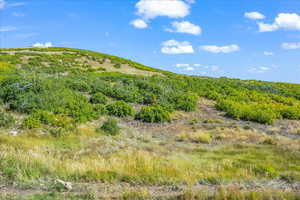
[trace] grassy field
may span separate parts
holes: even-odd
[[[82,50],[59,48],[0,49],[0,199],[181,199],[186,200],[201,199],[300,199],[300,86],[295,84],[244,81],[224,78],[216,79],[178,75],[155,69],[127,60],[103,54]]]

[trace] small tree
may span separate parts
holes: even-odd
[[[0,113],[0,127],[7,128],[11,126],[15,123],[15,119],[9,114],[8,114],[1,112]]]
[[[140,112],[136,115],[136,119],[146,122],[153,123],[165,122],[169,122],[171,120],[170,115],[170,113],[162,108],[161,106],[157,105],[153,106],[146,106],[142,108]]]
[[[90,101],[92,104],[106,104],[107,102],[107,97],[101,93],[96,93],[92,95]]]
[[[123,101],[117,101],[107,106],[107,109],[109,114],[114,116],[121,117],[133,116],[135,112],[133,108],[127,103]]]
[[[118,124],[117,120],[113,119],[114,118],[110,118],[106,121],[105,121],[101,127],[101,130],[105,132],[105,133],[109,135],[114,135],[112,136],[119,134],[121,129],[118,125]]]

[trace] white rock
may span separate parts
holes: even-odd
[[[17,136],[19,133],[19,131],[15,130],[13,130],[8,133],[12,136]]]
[[[70,182],[66,182],[62,180],[58,179],[56,181],[57,184],[60,184],[64,186],[66,188],[64,189],[71,190],[72,190],[72,183]]]

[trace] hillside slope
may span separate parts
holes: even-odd
[[[236,79],[186,76],[151,68],[135,62],[117,57],[90,51],[55,47],[42,49],[34,48],[10,49],[0,49],[0,185],[0,198],[15,193],[11,198],[37,199],[52,198],[96,199],[99,197],[131,199],[193,199],[191,195],[199,199],[218,198],[218,195],[231,195],[241,199],[255,195],[253,199],[277,197],[296,199],[300,188],[300,85],[294,84],[257,81],[244,81]],[[58,179],[71,182],[72,189],[65,186]]]

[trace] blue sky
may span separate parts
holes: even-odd
[[[88,49],[128,58],[147,65],[179,73],[217,77],[222,76],[237,78],[300,83],[300,0],[177,0],[23,0],[0,0],[0,46],[5,48],[14,47],[25,47],[35,45],[45,46],[45,42],[54,46],[61,46]]]

